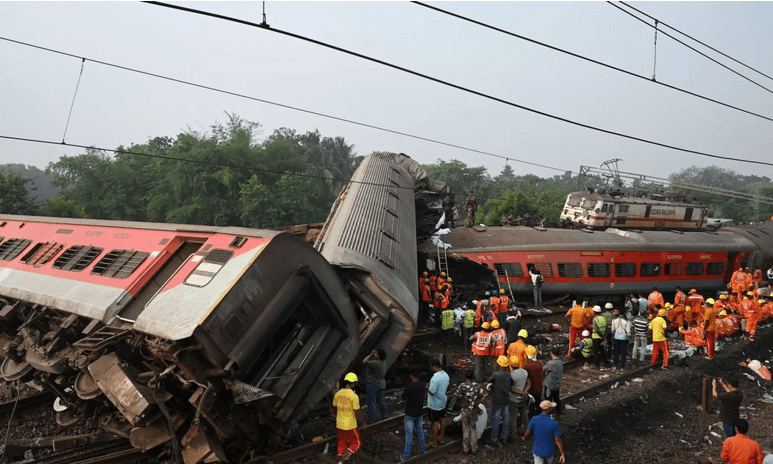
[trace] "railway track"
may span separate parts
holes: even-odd
[[[97,443],[93,443],[80,446],[33,460],[25,460],[17,461],[13,464],[112,464],[135,463],[140,461],[143,457],[148,458],[152,457],[153,453],[146,452],[133,448],[127,439],[116,439]]]

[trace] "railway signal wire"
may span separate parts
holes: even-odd
[[[656,21],[660,24],[667,27],[684,36],[723,56],[769,79],[773,79],[772,77],[738,60],[695,38],[679,30],[672,26],[667,24],[632,6],[620,0],[620,3],[633,10],[651,19]]]
[[[683,45],[693,51],[722,67],[768,92],[773,93],[773,90],[772,90],[753,80],[724,64],[711,57],[671,35],[661,29],[660,33]],[[650,24],[646,21],[638,17],[630,12],[625,10],[611,1],[607,1],[607,3],[647,25],[647,26],[655,28],[656,26]],[[655,20],[661,24],[663,23],[658,20]]]
[[[468,17],[445,10],[436,6],[427,4],[419,1],[412,1],[411,3],[472,23],[485,28],[489,29],[535,44],[591,63],[634,77],[698,98],[707,101],[769,121],[773,121],[772,117],[765,116],[721,101],[708,97],[659,81],[650,78],[582,55],[542,42],[524,36]]]
[[[285,104],[210,86],[133,68],[104,61],[80,56],[51,48],[0,36],[0,40],[79,59],[107,66],[156,78],[236,97],[325,118],[389,133],[462,150],[533,166],[563,172],[568,170],[532,162],[494,153],[422,136],[371,124]]]
[[[460,85],[456,84],[360,53],[305,36],[252,22],[232,17],[195,9],[153,1],[148,1],[144,3],[210,17],[240,24],[297,39],[372,62],[449,87],[493,101],[552,119],[587,129],[672,150],[718,159],[754,164],[773,166],[773,163],[724,156],[701,151],[684,148],[598,127],[552,114]]]

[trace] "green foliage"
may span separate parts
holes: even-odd
[[[67,199],[62,196],[59,196],[53,199],[45,201],[42,214],[46,216],[56,217],[79,218],[87,218],[85,208],[74,200]]]
[[[118,147],[114,156],[91,148],[79,156],[64,156],[47,168],[62,193],[56,200],[46,204],[46,212],[51,215],[146,221],[263,227],[323,221],[344,182],[349,179],[361,160],[342,137],[322,137],[317,131],[300,134],[285,128],[276,131],[261,143],[256,140],[261,126],[229,113],[226,124],[215,123],[205,134],[190,130],[175,137],[156,137],[143,144]]]
[[[4,170],[0,170],[0,213],[27,215],[38,214],[39,210],[38,204],[32,199],[29,188],[30,180],[14,172]]]

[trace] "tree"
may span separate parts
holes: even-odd
[[[74,200],[67,199],[60,195],[53,199],[45,201],[42,213],[43,215],[53,217],[80,218],[87,218],[85,208]]]
[[[13,172],[2,169],[0,172],[0,213],[25,215],[38,214],[39,207],[32,198],[28,186],[29,180]]]

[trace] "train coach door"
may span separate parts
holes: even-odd
[[[190,242],[186,241],[166,260],[159,272],[155,273],[155,277],[147,282],[144,286],[137,294],[134,300],[121,311],[117,314],[124,322],[134,322],[150,300],[162,287],[178,270],[187,261],[189,257],[197,252],[203,244],[203,242]]]
[[[615,209],[615,204],[613,203],[607,203],[607,208],[605,220],[605,226],[607,227],[611,227],[613,222]]]
[[[692,217],[694,208],[690,207],[688,207],[685,210],[684,222],[691,221],[692,219]]]

